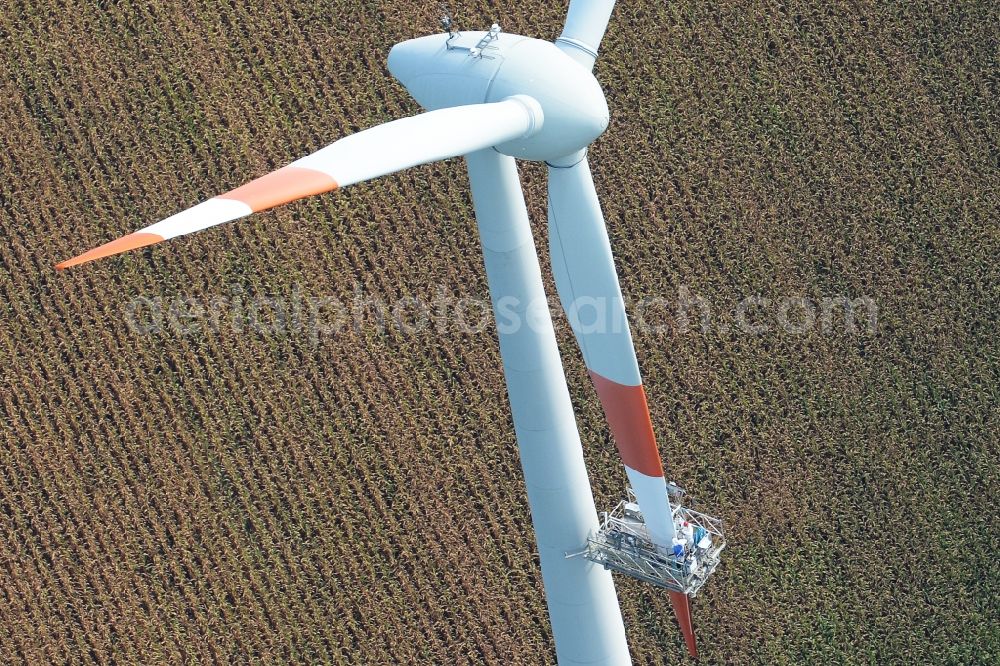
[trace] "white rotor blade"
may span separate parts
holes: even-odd
[[[549,167],[549,223],[551,260],[558,293],[580,346],[651,538],[655,544],[671,552],[675,536],[673,513],[667,497],[665,479],[625,312],[624,305],[605,224],[587,161],[585,157],[570,167]],[[697,657],[697,649],[688,597],[682,592],[670,591],[671,602],[690,654]]]
[[[601,41],[607,28],[616,0],[571,0],[564,28],[556,43],[567,47],[566,52],[589,69],[593,67]]]
[[[674,529],[661,462],[656,444],[606,228],[588,164],[585,157],[572,167],[549,167],[549,224],[551,260],[558,294],[583,353],[585,362],[599,396],[631,484],[636,494],[651,536],[657,545],[671,549]]]
[[[499,102],[446,108],[386,123],[343,138],[326,147],[287,166],[140,230],[58,264],[57,268],[61,269],[197,231],[308,196],[325,192],[417,165],[466,154],[529,135],[541,128],[542,119],[540,107],[531,97],[517,96]]]

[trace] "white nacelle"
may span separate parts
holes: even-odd
[[[439,34],[410,40],[395,45],[389,53],[388,66],[391,73],[426,110],[497,101],[517,95],[527,95],[537,101],[544,117],[541,129],[530,136],[495,146],[499,152],[521,159],[549,161],[574,153],[586,147],[606,129],[609,121],[608,108],[602,89],[592,74],[552,43],[522,36],[502,33],[487,41],[487,32],[465,32],[448,40],[446,35]]]

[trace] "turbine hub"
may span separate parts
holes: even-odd
[[[495,24],[490,31],[430,35],[396,44],[389,53],[388,62],[389,71],[426,110],[497,101],[518,95],[528,96],[538,102],[544,117],[540,130],[526,137],[495,146],[499,152],[521,159],[541,161],[552,161],[585,148],[605,130],[609,121],[608,107],[601,87],[592,74],[551,42],[504,33]]]

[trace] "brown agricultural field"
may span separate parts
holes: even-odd
[[[7,0],[0,13],[0,663],[335,663],[542,664],[555,660],[495,333],[420,324],[416,310],[380,327],[373,303],[446,295],[483,300],[488,294],[462,161],[420,168],[60,274],[52,264],[268,172],[345,134],[419,110],[384,67],[392,43],[437,30],[437,2],[235,2]],[[723,567],[693,604],[705,663],[1000,663],[1000,356],[998,12],[993,2],[621,1],[596,69],[612,107],[612,126],[590,151],[626,298],[645,307],[635,337],[667,473],[728,523],[730,544]],[[562,314],[557,324],[597,504],[605,509],[621,498],[625,476]],[[680,662],[686,654],[665,593],[619,577],[616,582],[636,663]],[[566,3],[453,1],[460,27],[479,30],[497,19],[505,30],[552,39],[559,34]],[[315,336],[262,298],[308,303],[367,302],[360,324]],[[521,173],[544,267],[548,268],[543,169],[526,163]],[[871,300],[878,322],[850,327],[839,310],[810,324],[807,307],[840,297]],[[675,311],[684,298],[711,304],[709,326]],[[769,301],[750,310],[757,333],[740,324],[739,307],[755,296]],[[777,325],[784,304],[794,304],[791,325]],[[247,326],[248,302],[265,320]]]

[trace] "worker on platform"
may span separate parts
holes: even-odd
[[[681,532],[683,535],[685,540],[693,545],[695,543],[694,538],[694,528],[692,524],[688,521],[683,521],[681,525]]]
[[[678,532],[674,538],[672,543],[673,547],[673,556],[679,561],[683,560],[685,553],[685,548],[686,542]]]

